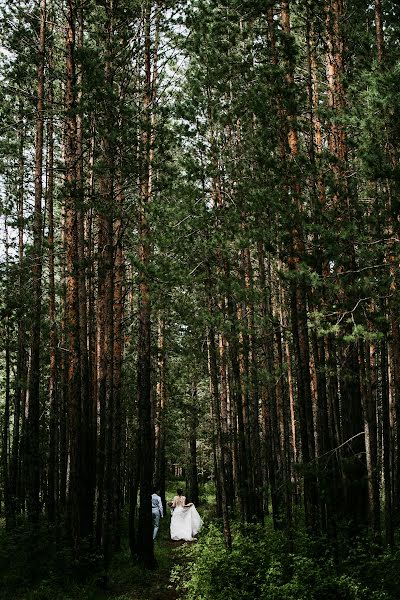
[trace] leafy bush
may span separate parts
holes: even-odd
[[[256,592],[262,581],[262,575],[268,563],[268,548],[266,543],[255,543],[251,536],[236,535],[232,550],[228,553],[223,542],[223,537],[219,529],[214,525],[210,525],[207,532],[198,543],[189,550],[194,560],[188,567],[176,568],[174,572],[174,580],[179,580],[183,574],[186,578],[183,583],[183,588],[188,591],[189,598],[204,600],[212,597],[216,600],[230,598],[231,600],[251,598],[257,598]]]
[[[232,550],[228,551],[224,546],[222,533],[215,525],[211,525],[196,545],[185,551],[189,556],[189,561],[183,566],[175,568],[172,577],[189,600],[252,600],[269,598],[267,600],[392,600],[400,598],[395,566],[397,562],[392,554],[389,559],[383,555],[374,559],[369,556],[368,573],[386,573],[386,577],[365,578],[361,577],[360,561],[353,556],[354,564],[358,567],[343,563],[340,570],[326,551],[319,555],[315,554],[315,542],[302,541],[300,554],[289,554],[284,538],[278,533],[266,530],[258,526],[236,526],[234,530]],[[360,556],[367,561],[367,550]]]

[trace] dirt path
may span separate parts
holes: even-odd
[[[171,541],[169,537],[169,528],[164,524],[155,544],[155,555],[159,566],[152,572],[132,563],[128,553],[121,557],[120,561],[115,565],[111,572],[109,593],[105,596],[111,600],[177,600],[183,596],[178,593],[170,579],[172,569],[177,564],[181,564],[185,561],[184,554],[184,547],[189,543]]]

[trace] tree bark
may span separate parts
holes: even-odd
[[[49,522],[54,524],[58,513],[59,475],[59,418],[58,395],[58,336],[56,320],[55,266],[54,211],[54,125],[52,112],[54,96],[52,79],[48,84],[48,105],[50,109],[47,128],[47,143],[48,151],[47,166],[48,174],[46,195],[47,199],[48,223],[48,236],[47,240],[48,250],[49,293],[50,349],[49,398],[50,407],[49,440],[48,489],[47,510]],[[53,69],[53,54],[50,50],[49,59],[49,67]]]
[[[44,78],[46,34],[46,0],[40,0],[40,24],[38,54],[37,81],[37,101],[35,155],[35,194],[33,228],[33,241],[32,288],[33,303],[32,308],[33,318],[31,336],[31,350],[29,380],[29,393],[26,442],[27,448],[28,500],[28,518],[33,523],[37,523],[40,515],[40,460],[39,437],[40,401],[40,362],[42,295],[42,192],[43,158],[44,118]]]
[[[165,495],[166,491],[166,422],[165,424],[167,398],[166,367],[165,332],[165,321],[163,317],[159,315],[158,322],[158,350],[157,371],[158,369],[156,396],[155,425],[155,455],[154,478],[154,485],[159,489],[163,504],[164,509],[166,512],[166,499]]]
[[[74,549],[77,552],[80,543],[82,527],[81,518],[81,376],[79,300],[79,283],[78,214],[77,206],[79,194],[77,176],[77,165],[79,158],[77,151],[77,124],[76,67],[75,63],[77,8],[75,0],[68,0],[67,9],[66,54],[66,77],[65,98],[66,110],[65,133],[65,196],[64,200],[65,210],[65,232],[64,236],[66,251],[66,333],[68,344],[67,400],[68,420],[68,436],[69,470],[68,493],[68,523]]]
[[[144,119],[142,137],[142,157],[143,165],[140,184],[139,217],[139,243],[138,254],[140,266],[139,271],[139,319],[137,373],[139,440],[140,488],[140,500],[138,534],[138,552],[141,559],[152,568],[155,563],[153,541],[152,537],[151,492],[154,454],[152,422],[151,373],[151,304],[148,271],[151,262],[150,225],[148,219],[148,206],[152,198],[152,129],[151,104],[153,99],[151,61],[151,2],[146,3],[144,18],[144,33],[145,49],[144,54],[145,70]]]
[[[114,426],[112,440],[113,470],[113,523],[112,527],[113,535],[113,548],[118,549],[121,543],[120,538],[122,495],[122,476],[123,436],[124,410],[122,400],[122,371],[124,344],[123,335],[124,329],[123,325],[124,315],[124,283],[125,263],[123,247],[123,224],[122,217],[124,206],[124,194],[120,177],[117,177],[116,190],[117,209],[118,213],[114,222],[114,276],[113,321],[114,325],[113,340],[114,347],[113,352],[113,397],[114,401],[113,408],[113,422]]]
[[[385,337],[381,342],[381,376],[382,398],[382,427],[383,449],[383,465],[384,487],[384,512],[385,534],[385,541],[388,546],[393,547],[394,543],[394,531],[392,509],[393,502],[392,499],[392,465],[391,444],[390,415],[388,371],[387,340]]]
[[[10,485],[9,454],[10,424],[10,408],[11,392],[10,388],[11,378],[11,365],[10,346],[11,342],[10,335],[10,321],[9,310],[7,306],[7,312],[4,318],[4,333],[5,339],[4,343],[5,347],[5,383],[4,406],[4,418],[2,432],[2,450],[1,454],[2,458],[2,477],[4,500],[5,527],[8,532],[13,526]],[[9,245],[8,222],[7,215],[5,215],[5,268],[6,290],[6,303],[10,297],[9,280]]]
[[[193,380],[191,388],[191,405],[189,409],[189,500],[196,505],[199,503],[199,490],[198,479],[197,456],[197,444],[198,408],[197,404],[198,400],[197,393],[197,385],[195,380]]]
[[[222,450],[222,430],[220,416],[220,401],[218,379],[218,374],[217,353],[215,339],[215,333],[212,325],[208,332],[209,371],[212,401],[212,412],[215,438],[215,442],[217,479],[217,485],[221,498],[221,503],[223,524],[225,545],[230,550],[232,543],[226,484],[224,458]],[[208,307],[212,319],[214,314],[213,301],[209,294],[208,301]]]
[[[16,378],[14,400],[14,419],[10,465],[10,486],[12,527],[16,526],[16,518],[24,504],[22,478],[23,462],[25,454],[24,449],[23,425],[26,395],[27,361],[25,346],[25,332],[26,328],[24,316],[19,316],[17,330],[17,355]],[[19,135],[18,168],[18,189],[17,204],[18,226],[18,266],[19,270],[18,285],[19,301],[21,304],[23,298],[25,282],[24,269],[24,204],[25,188],[24,184],[25,162],[24,154],[25,142],[25,127],[22,123]],[[23,105],[20,100],[19,105],[20,122],[23,123]]]

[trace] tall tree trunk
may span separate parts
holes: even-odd
[[[378,463],[377,430],[377,408],[376,389],[374,389],[372,380],[374,365],[371,365],[371,350],[369,344],[364,344],[360,341],[359,348],[363,407],[364,427],[366,454],[366,460],[368,483],[369,522],[373,533],[378,542],[381,534],[380,521],[380,501]]]
[[[21,432],[26,396],[26,383],[27,363],[25,345],[25,319],[21,315],[18,320],[17,343],[17,355],[16,378],[14,400],[14,418],[10,467],[11,518],[13,528],[16,524],[16,517],[23,505],[22,481],[22,461],[24,457],[23,446],[23,437]],[[18,284],[19,302],[22,302],[24,286],[24,201],[25,189],[24,183],[25,163],[24,155],[25,139],[25,127],[23,123],[23,103],[19,101],[19,114],[22,125],[19,134],[18,169],[18,192],[17,203],[18,225],[18,263],[19,273]]]
[[[47,186],[48,236],[47,240],[48,250],[49,294],[50,347],[49,400],[50,405],[49,440],[48,487],[47,512],[50,523],[54,523],[58,514],[59,472],[59,418],[58,395],[58,336],[56,318],[55,268],[54,210],[54,126],[52,113],[54,96],[52,79],[48,82],[48,97],[49,115],[47,129],[47,146],[48,150],[47,167],[48,173]],[[51,50],[49,57],[49,68],[53,69],[54,64]]]
[[[398,524],[400,517],[400,501],[399,497],[400,491],[400,378],[399,374],[400,364],[400,338],[398,320],[398,291],[399,287],[397,251],[395,247],[399,229],[397,215],[398,211],[397,194],[392,189],[394,184],[387,179],[384,187],[386,194],[386,216],[381,218],[387,220],[388,226],[386,231],[388,239],[386,253],[386,260],[389,264],[391,280],[388,306],[390,329],[390,334],[388,342],[389,384],[389,395],[394,415],[392,447],[391,451],[387,448],[386,453],[392,452],[392,504],[391,509],[394,514],[395,524]],[[375,23],[377,58],[380,70],[385,69],[385,33],[381,0],[375,0]],[[397,167],[398,161],[392,149],[392,143],[385,125],[385,152],[388,162],[393,170]],[[392,536],[390,532],[388,540],[392,541]],[[391,529],[392,525],[389,525],[387,529]]]
[[[40,510],[40,460],[39,437],[40,402],[40,366],[42,291],[42,194],[43,160],[44,114],[44,79],[46,32],[46,0],[40,0],[40,22],[37,75],[37,105],[35,155],[35,196],[33,226],[33,245],[34,246],[32,272],[32,316],[31,349],[29,380],[29,394],[26,441],[27,445],[28,503],[28,519],[35,524],[39,520]]]
[[[9,314],[6,314],[4,318],[5,354],[5,383],[4,406],[4,417],[2,433],[2,463],[1,467],[4,499],[4,506],[5,524],[6,530],[10,530],[13,524],[12,517],[11,497],[10,488],[9,453],[10,423],[10,406],[11,392],[10,388],[11,378],[11,365],[10,346],[11,342],[10,335],[10,321]],[[5,218],[5,264],[6,296],[6,303],[10,297],[9,278],[9,247],[8,220],[6,213]]]
[[[260,441],[259,408],[259,388],[256,346],[255,322],[254,291],[252,259],[249,247],[242,252],[242,276],[244,280],[244,287],[247,296],[244,303],[244,308],[246,316],[244,320],[244,325],[246,329],[244,337],[246,341],[244,348],[247,359],[247,363],[246,367],[249,395],[249,427],[250,437],[249,444],[251,448],[252,464],[248,466],[251,468],[252,485],[253,509],[252,520],[262,522],[264,517],[263,511],[262,492],[261,454]],[[279,424],[283,434],[283,413]]]
[[[156,396],[155,427],[155,455],[154,478],[154,485],[159,489],[163,504],[164,510],[166,510],[166,499],[165,495],[166,491],[166,428],[165,417],[167,398],[166,375],[166,361],[165,338],[165,321],[163,317],[159,315],[158,322],[158,357],[157,364],[158,370]]]
[[[229,421],[232,422],[232,416],[228,415],[231,402],[228,378],[228,362],[227,341],[224,334],[219,334],[219,374],[221,414],[220,413],[222,432],[222,451],[224,455],[225,475],[227,490],[227,500],[229,509],[233,509],[234,497],[233,458],[231,446],[229,442],[232,440]],[[224,299],[222,309],[226,314],[226,300]]]
[[[237,423],[237,482],[241,516],[242,520],[246,521],[250,519],[250,512],[249,495],[251,492],[249,485],[247,450],[244,421],[244,408],[239,358],[239,344],[238,337],[237,316],[231,290],[228,287],[227,296],[227,313],[230,324],[230,331],[228,337],[230,366],[232,379],[231,382],[231,395],[234,407]],[[229,287],[230,280],[230,269],[227,263],[225,265],[225,276]]]
[[[116,192],[116,145],[113,136],[113,121],[116,114],[114,105],[104,117],[102,137],[101,142],[103,171],[100,178],[99,235],[99,258],[98,269],[99,275],[98,316],[102,323],[98,322],[98,345],[100,353],[98,358],[99,372],[98,392],[99,396],[100,424],[99,453],[103,454],[99,466],[99,481],[103,480],[98,488],[97,527],[97,540],[101,539],[106,569],[108,569],[114,542],[112,530],[114,518],[113,507],[115,479],[113,475],[114,462],[113,443],[115,430],[114,378],[114,337],[113,310],[114,288],[114,220],[115,208],[114,199]],[[113,35],[115,24],[114,3],[107,3],[107,15],[104,78],[107,91],[112,95],[114,88],[114,61]]]
[[[218,379],[218,373],[217,354],[214,329],[212,325],[208,332],[209,371],[212,403],[212,412],[215,440],[217,483],[218,490],[221,498],[221,503],[225,545],[230,550],[232,543],[228,505],[227,489],[226,484],[224,458],[222,450],[222,430],[220,416],[220,401]],[[210,294],[211,290],[209,286],[208,309],[212,319],[214,317],[213,301]]]
[[[189,497],[190,501],[197,505],[199,501],[198,468],[197,461],[197,438],[198,416],[198,408],[197,385],[194,379],[191,386],[191,405],[189,411],[189,488]]]
[[[392,509],[392,460],[391,445],[390,416],[388,371],[387,340],[385,337],[381,342],[381,378],[382,400],[382,427],[383,449],[383,465],[384,487],[384,508],[385,538],[386,544],[392,547],[394,543],[394,533]]]
[[[113,397],[114,401],[112,453],[113,457],[113,490],[114,494],[113,505],[113,545],[117,550],[120,546],[120,536],[122,496],[122,478],[123,434],[124,413],[122,399],[122,372],[124,341],[123,336],[124,299],[123,290],[125,265],[123,247],[123,226],[122,217],[124,206],[124,196],[122,182],[118,177],[116,187],[118,213],[114,223],[114,294],[113,305],[114,315],[113,319],[114,327],[113,342],[114,346],[113,355]]]
[[[148,270],[151,261],[150,228],[148,217],[148,206],[152,198],[152,119],[151,115],[153,94],[152,85],[151,54],[151,4],[149,0],[145,5],[144,24],[145,50],[144,54],[145,72],[144,119],[142,138],[142,154],[143,166],[141,175],[139,213],[139,245],[138,252],[140,265],[139,270],[139,319],[137,373],[138,407],[139,439],[140,491],[140,500],[138,534],[138,553],[142,560],[151,567],[155,564],[153,541],[152,537],[151,492],[154,454],[152,422],[151,373],[151,306]]]
[[[79,158],[77,152],[77,123],[76,70],[75,65],[77,8],[74,0],[68,0],[67,11],[66,54],[66,80],[65,95],[66,111],[65,134],[65,232],[64,237],[66,249],[66,333],[69,351],[68,356],[67,393],[69,468],[68,495],[68,522],[74,548],[77,552],[81,537],[81,464],[80,460],[81,442],[81,367],[79,327],[79,283],[78,222],[78,215],[77,204],[78,198],[77,165]]]
[[[282,501],[284,497],[282,490],[284,485],[282,447],[280,441],[277,413],[277,395],[279,391],[275,383],[274,328],[274,319],[272,314],[270,281],[267,281],[265,262],[265,252],[264,245],[259,241],[258,248],[259,278],[261,294],[261,312],[263,320],[262,343],[262,350],[266,381],[265,389],[262,389],[261,398],[261,406],[264,429],[265,459],[268,470],[274,528],[278,529],[282,527],[283,513]],[[276,333],[278,340],[277,348],[279,353],[281,332],[278,328]],[[278,366],[283,367],[282,363]]]
[[[314,530],[317,526],[316,509],[318,504],[317,495],[317,482],[310,463],[315,459],[315,447],[310,367],[310,359],[307,317],[307,294],[306,283],[299,274],[299,268],[305,257],[305,250],[302,232],[302,218],[301,189],[296,175],[292,175],[290,196],[295,200],[293,208],[295,217],[291,225],[291,243],[289,263],[289,270],[292,271],[291,296],[290,306],[294,351],[296,360],[298,403],[301,443],[302,457],[305,470],[304,475],[304,501],[307,527]],[[287,113],[287,141],[289,148],[288,162],[292,165],[298,154],[298,136],[296,126],[296,115]],[[283,31],[289,39],[291,33],[289,1],[281,1],[281,18]],[[286,78],[290,90],[294,85],[293,68],[291,54],[288,52]]]
[[[365,440],[359,434],[365,429],[362,414],[361,381],[357,343],[351,342],[347,345],[340,341],[338,352],[341,367],[339,373],[339,393],[341,404],[341,429],[344,441],[350,440],[341,452],[344,477],[343,484],[345,503],[345,518],[350,518],[356,528],[365,525],[367,518],[367,507],[366,466],[362,460],[354,461],[354,456],[363,456],[365,452]],[[328,86],[328,105],[332,113],[329,129],[328,145],[332,158],[331,167],[333,178],[332,204],[335,211],[336,222],[340,225],[344,219],[354,220],[354,201],[350,197],[348,178],[346,174],[348,155],[346,131],[340,120],[346,101],[343,79],[344,71],[344,46],[343,29],[344,9],[342,0],[332,0],[325,4],[326,24],[326,63]],[[339,249],[339,255],[335,261],[338,274],[347,268],[354,272],[356,268],[356,254],[354,241],[350,239],[345,247]],[[339,300],[353,305],[353,300],[343,287],[343,277],[340,284]],[[348,282],[351,291],[352,276],[350,275]]]
[[[76,191],[77,195],[76,216],[77,221],[78,291],[80,372],[80,389],[81,393],[80,404],[80,474],[81,482],[79,511],[80,511],[81,534],[82,538],[91,538],[93,533],[93,523],[95,472],[91,445],[93,441],[92,427],[93,419],[92,415],[93,403],[91,396],[91,371],[89,363],[88,346],[88,330],[85,239],[85,220],[84,173],[83,157],[84,151],[84,124],[82,103],[82,76],[83,66],[78,63],[76,81],[77,88],[76,139]],[[76,46],[78,53],[82,51],[84,32],[83,1],[79,0],[77,4],[77,17]]]

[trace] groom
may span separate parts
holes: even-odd
[[[156,537],[159,529],[160,520],[163,516],[163,510],[162,501],[157,488],[153,488],[152,501],[152,511],[153,533],[153,541]]]

